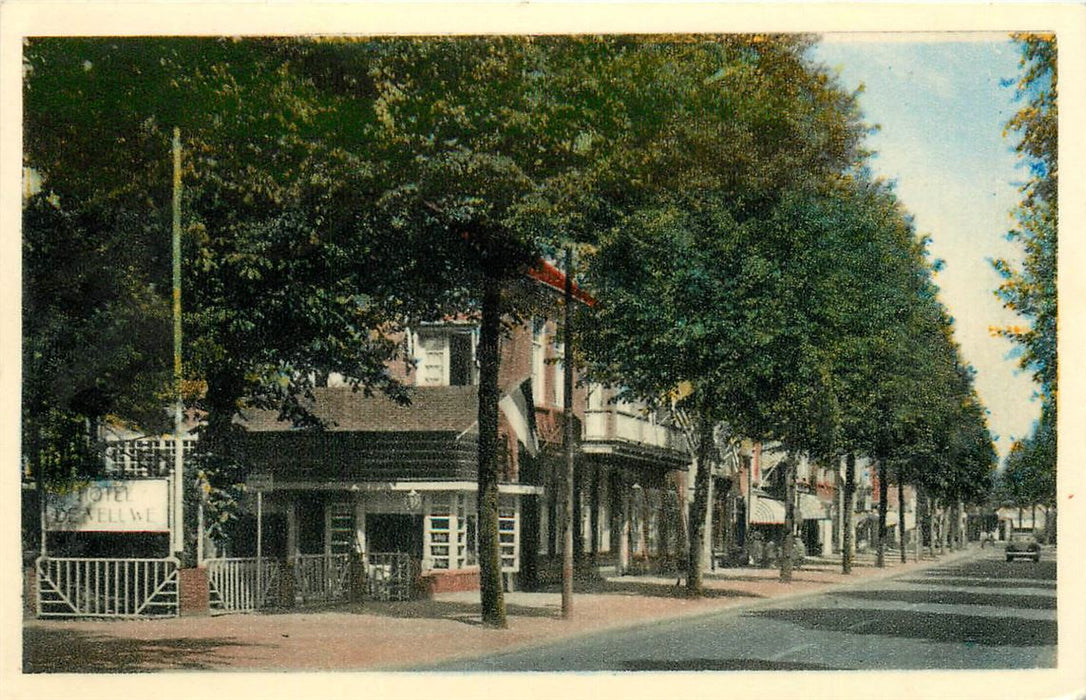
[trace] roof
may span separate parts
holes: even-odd
[[[528,276],[546,286],[550,287],[560,293],[564,294],[566,276],[556,266],[541,258],[528,272]],[[593,307],[596,303],[596,299],[574,284],[572,290],[573,296],[586,305]]]
[[[473,386],[449,386],[445,387],[415,387],[410,390],[411,404],[401,405],[381,393],[367,397],[362,390],[356,391],[349,387],[315,388],[313,392],[315,399],[311,408],[312,414],[328,423],[327,430],[345,432],[464,432],[475,424],[477,417],[477,389]],[[294,429],[289,421],[279,421],[277,411],[249,409],[237,421],[252,432],[287,431]]]

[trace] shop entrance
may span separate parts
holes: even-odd
[[[421,515],[371,513],[366,515],[366,539],[368,552],[379,553],[401,552],[409,554],[413,560],[421,561],[423,553],[423,519]]]

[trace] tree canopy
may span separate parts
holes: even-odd
[[[1014,342],[1021,349],[1020,366],[1032,374],[1042,406],[1041,416],[1030,436],[1018,442],[1008,459],[1007,468],[1022,469],[1027,466],[1038,471],[1028,482],[1047,485],[1051,490],[1031,494],[1046,503],[1055,497],[1056,437],[1058,393],[1057,322],[1058,198],[1058,75],[1056,38],[1050,35],[1020,34],[1015,37],[1021,52],[1020,71],[1015,94],[1024,104],[1006,125],[1004,136],[1017,135],[1016,151],[1030,176],[1021,188],[1021,201],[1015,213],[1016,225],[1008,234],[1008,238],[1021,244],[1024,255],[1020,266],[1004,258],[993,263],[1004,280],[995,292],[1004,305],[1028,321],[1027,325],[999,329],[1000,334]]]
[[[893,193],[866,172],[865,125],[856,95],[842,90],[829,70],[809,59],[813,37],[796,35],[250,39],[174,38],[31,39],[25,50],[26,163],[42,176],[43,190],[24,209],[28,388],[24,409],[37,446],[54,434],[78,435],[80,421],[112,414],[157,431],[168,391],[169,137],[178,127],[184,146],[184,355],[186,376],[198,387],[187,399],[207,417],[200,450],[226,483],[234,479],[224,445],[239,410],[269,407],[299,425],[314,426],[303,400],[321,377],[335,371],[359,388],[409,399],[387,368],[403,358],[394,337],[412,321],[466,312],[480,319],[479,530],[485,622],[504,625],[497,552],[497,347],[502,317],[525,312],[512,283],[540,258],[577,243],[587,257],[584,281],[600,299],[585,327],[583,359],[591,376],[654,403],[682,382],[690,382],[705,436],[717,420],[748,436],[783,442],[789,451],[831,459],[844,450],[956,473],[937,483],[958,495],[967,491],[958,462],[984,463],[986,427],[932,278],[936,266]],[[1023,117],[1025,153],[1044,152],[1048,127]],[[1033,301],[1006,267],[1005,297],[1025,310]],[[1024,237],[1045,229],[1046,215],[1021,218]],[[1030,207],[1051,196],[1043,182],[1027,191]],[[700,469],[695,510],[704,508],[708,471]],[[1045,347],[1028,355],[1046,373]],[[90,356],[81,366],[71,356],[85,346]],[[57,270],[70,274],[71,286],[57,284]],[[1044,178],[1055,178],[1054,162],[1045,161]]]

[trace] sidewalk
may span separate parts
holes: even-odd
[[[895,550],[884,570],[873,567],[874,555],[861,555],[850,577],[840,573],[840,560],[811,558],[808,565],[794,572],[792,584],[779,583],[777,569],[721,568],[705,573],[706,596],[688,600],[674,577],[630,576],[580,583],[575,591],[573,620],[561,620],[559,591],[507,593],[505,597],[509,627],[500,631],[480,625],[477,591],[438,595],[434,600],[361,604],[283,613],[134,621],[42,621],[30,618],[24,622],[24,672],[132,672],[165,670],[339,671],[388,670],[530,646],[599,631],[731,609],[742,610],[847,585],[889,577],[973,556],[981,550],[970,548],[929,559],[901,564]]]

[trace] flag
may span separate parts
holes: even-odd
[[[499,406],[509,422],[518,439],[525,447],[529,454],[534,457],[539,451],[535,419],[531,379],[527,378],[500,400]]]

